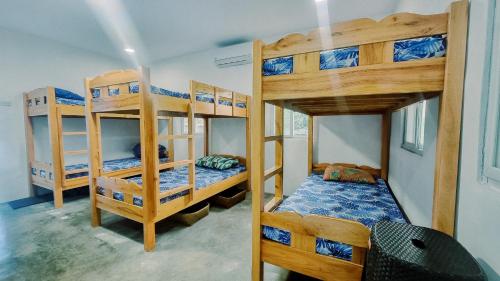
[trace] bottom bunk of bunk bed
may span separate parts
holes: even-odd
[[[214,185],[235,176],[246,174],[246,167],[239,163],[238,165],[228,169],[222,170],[212,168],[208,168],[196,166],[195,171],[195,191],[199,191],[205,189],[210,188]],[[189,171],[188,167],[185,166],[180,168],[171,170],[161,171],[159,179],[160,194],[176,189],[176,188],[188,185],[188,181]],[[160,199],[160,204],[164,204],[189,194],[189,190],[184,190],[179,192],[169,195]],[[119,191],[113,191],[111,194],[114,200],[124,201],[124,194]],[[134,194],[132,204],[141,207],[143,203],[142,197]],[[140,186],[142,186],[142,179],[141,175],[136,177],[128,178],[127,181],[135,183]],[[104,196],[105,194],[105,188],[101,187],[97,187],[97,193]],[[232,186],[227,186],[228,188]]]
[[[137,175],[141,173],[141,159],[136,157],[128,157],[126,158],[116,159],[103,161],[103,171],[105,176],[124,177],[128,177]],[[78,164],[66,165],[64,172],[63,185],[62,189],[65,190],[86,186],[88,185],[88,164],[84,163]],[[34,184],[45,188],[52,189],[54,182],[54,176],[51,164],[37,161],[34,161],[31,166],[32,179]],[[168,163],[168,158],[161,158],[159,163]]]
[[[385,220],[404,223],[408,222],[407,217],[399,206],[388,186],[383,179],[377,178],[375,184],[371,184],[331,181],[325,181],[322,174],[311,174],[306,179],[294,193],[262,214],[262,236],[261,244],[263,261],[318,278],[323,279],[328,276],[328,280],[356,280],[361,274],[364,261],[364,256],[368,243],[369,229],[378,222]]]

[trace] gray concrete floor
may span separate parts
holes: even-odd
[[[0,204],[0,280],[156,280],[232,280],[239,281],[250,280],[251,264],[251,200],[248,195],[246,200],[230,209],[223,209],[212,206],[209,215],[189,228],[167,219],[157,224],[156,228],[157,250],[148,254],[143,251],[141,224],[104,212],[102,227],[94,228],[90,226],[89,200],[86,198],[66,203],[62,209],[54,209],[51,202],[14,210],[6,204]],[[265,265],[265,280],[310,280],[302,276],[268,264]]]

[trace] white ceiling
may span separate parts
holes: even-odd
[[[379,18],[394,12],[400,0],[325,0],[316,4],[316,0],[90,0],[13,0],[1,2],[0,26],[13,30],[29,33],[117,58],[123,57],[125,45],[135,48],[141,61],[153,61],[199,51],[216,47],[218,42],[238,38],[249,40],[269,37],[275,35],[304,30],[318,26],[318,18],[326,18],[326,21],[334,22],[363,17]],[[318,16],[318,9],[323,16]]]

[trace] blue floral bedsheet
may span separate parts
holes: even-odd
[[[213,95],[209,93],[205,93],[199,92],[200,93],[196,93],[196,100],[202,102],[211,103],[215,103],[215,100],[214,95]],[[225,100],[221,99],[219,99],[219,104],[228,106],[232,106],[232,101]],[[246,108],[247,106],[245,102],[237,102],[236,105],[236,107],[242,108]]]
[[[236,175],[245,171],[246,169],[244,165],[237,165],[239,166],[224,170],[220,170],[195,166],[195,176],[196,188],[197,190],[202,189],[210,185]],[[188,184],[188,167],[185,166],[177,169],[160,172],[160,192],[162,192],[176,188]],[[160,203],[162,204],[180,197],[187,195],[190,191],[183,191],[161,199]],[[134,205],[142,206],[142,197],[138,196],[134,196],[133,201]],[[142,179],[141,175],[136,177],[127,179],[134,182],[142,186]],[[119,192],[114,192],[113,197],[114,199],[123,201],[123,194]],[[103,193],[103,189],[98,189],[98,193]]]
[[[109,160],[103,162],[103,168],[104,172],[109,172],[123,170],[142,166],[141,165],[141,159],[134,157],[130,157],[128,158]],[[70,171],[89,168],[87,163],[69,165],[65,167],[65,171]],[[81,177],[88,176],[88,172],[82,172],[84,173],[71,174],[66,176],[66,179],[76,178]],[[162,163],[166,163],[168,160],[168,158],[163,158],[159,160]]]
[[[402,213],[383,179],[378,179],[375,185],[368,184],[346,183],[331,181],[324,181],[321,175],[310,175],[305,181],[292,195],[285,199],[274,212],[281,212],[292,211],[302,215],[307,215],[311,214],[346,219],[360,222],[370,228],[378,221],[386,220],[398,222],[406,222],[405,218]],[[316,243],[316,252],[319,254],[338,257],[343,259],[350,260],[352,255],[352,250],[351,246],[325,239],[317,238]],[[265,238],[290,246],[290,232],[271,227],[263,226],[263,234]]]

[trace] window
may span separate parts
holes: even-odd
[[[195,134],[203,134],[204,132],[204,119],[202,118],[195,118],[195,126],[194,128]],[[183,123],[183,134],[188,134],[188,119],[186,118],[181,119],[183,120],[182,125]]]
[[[408,106],[403,110],[404,118],[403,138],[402,147],[403,148],[411,152],[421,155],[423,154],[424,143],[425,123],[426,105],[426,101],[422,101]]]
[[[296,136],[306,136],[308,128],[308,116],[304,114],[286,109],[284,111],[284,135],[289,137]]]
[[[488,102],[486,126],[485,150],[484,153],[484,170],[485,174],[488,178],[500,181],[500,56],[498,52],[492,51],[491,56],[491,61],[489,77],[488,96]],[[493,30],[492,42],[490,45],[492,50],[498,50],[500,47],[500,21],[496,20]],[[497,17],[500,15],[500,5],[497,5],[495,12]]]

